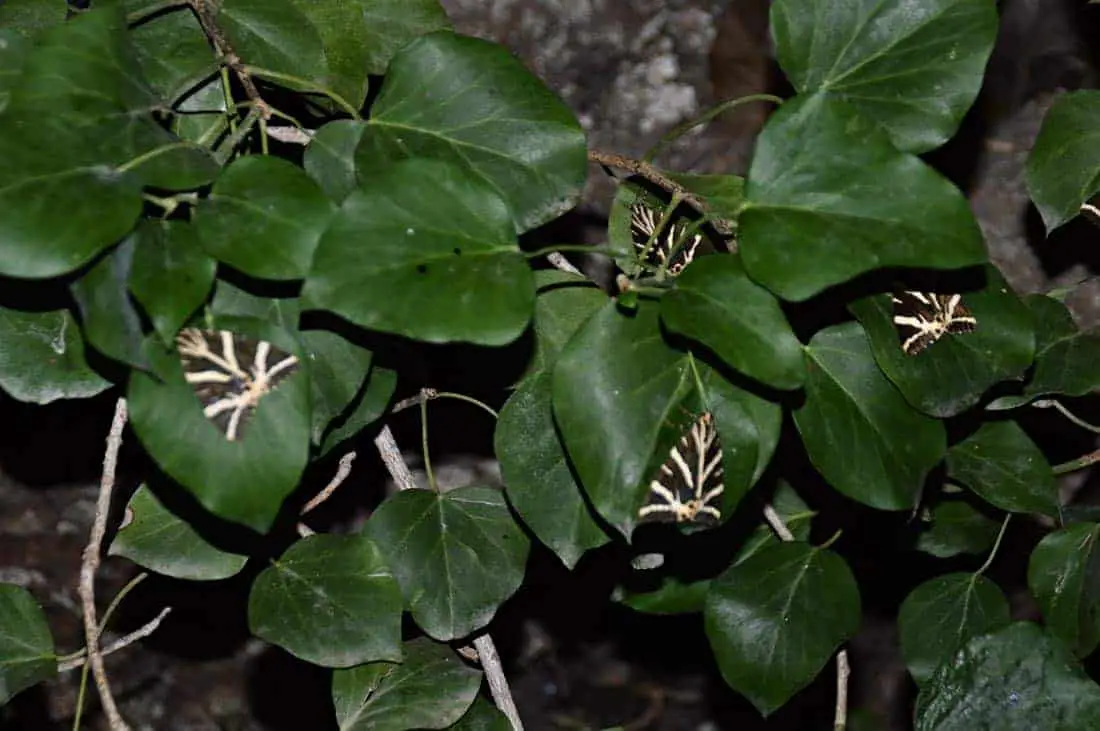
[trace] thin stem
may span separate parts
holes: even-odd
[[[101,649],[101,655],[106,656],[118,651],[152,634],[171,611],[172,607],[165,607],[155,618],[136,630],[113,642],[106,647]],[[66,672],[86,665],[86,649],[83,648],[77,652],[58,658],[58,672]]]
[[[778,104],[782,104],[784,100],[774,95],[768,94],[754,94],[748,96],[726,100],[709,109],[698,117],[678,125],[665,134],[645,155],[642,160],[647,163],[651,162],[670,144],[678,138],[692,129],[707,123],[724,112],[749,103],[761,101],[769,101]]]
[[[591,254],[597,254],[609,256],[606,251],[602,251],[599,247],[593,245],[579,244],[560,244],[546,247],[530,252],[523,252],[526,259],[534,259],[542,256],[546,256],[554,252],[571,252]]]
[[[849,678],[850,678],[850,667],[846,650],[838,653],[836,662],[837,668],[837,697],[834,718],[834,731],[845,731],[847,719]]]
[[[339,461],[337,472],[325,488],[321,491],[304,506],[300,512],[303,516],[327,500],[346,479],[350,474],[352,464],[356,458],[357,453],[353,451],[343,456]]]
[[[1000,529],[989,555],[984,563],[974,574],[975,577],[982,575],[991,565],[999,549],[1002,540],[1012,515],[1011,513],[1007,513],[1003,521]]]
[[[495,419],[499,418],[498,412],[479,400],[464,394],[438,391],[433,393],[435,398],[448,398],[467,402],[479,407],[491,415]]]
[[[554,251],[547,254],[547,259],[552,266],[561,271],[578,276],[584,277],[585,275],[576,267],[563,255]]]
[[[429,444],[429,433],[427,403],[429,399],[425,397],[420,401],[421,429],[422,450],[426,475],[428,480],[429,488],[433,491],[438,493],[439,491],[431,464]]]
[[[95,594],[94,585],[96,573],[100,564],[100,554],[110,508],[123,432],[127,418],[127,408],[125,399],[121,398],[117,401],[113,421],[108,435],[96,511],[88,543],[84,551],[80,575],[79,587],[88,660],[110,728],[114,731],[129,731],[129,727],[123,719],[111,693],[99,645],[100,629],[96,619]],[[75,723],[79,723],[79,706]]]
[[[1085,421],[1073,413],[1059,401],[1051,400],[1051,405],[1070,421],[1077,426],[1100,435],[1100,428]]]
[[[188,4],[192,9],[204,32],[228,67],[233,71],[249,99],[255,102],[265,120],[269,115],[268,107],[259,92],[252,78],[249,70],[235,53],[227,38],[215,22],[217,7],[211,7],[210,0],[188,0]]]
[[[1053,474],[1058,475],[1064,474],[1089,467],[1100,461],[1100,450],[1096,450],[1077,459],[1058,465],[1052,467]]]

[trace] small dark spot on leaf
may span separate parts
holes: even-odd
[[[462,254],[461,249],[457,247],[453,248],[453,253],[457,256]]]
[[[419,274],[425,274],[427,271],[427,265],[425,264],[421,264],[417,265],[416,270]]]

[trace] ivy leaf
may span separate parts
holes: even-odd
[[[781,481],[770,502],[772,507],[788,528],[797,541],[809,542],[812,520],[816,515],[787,482]],[[737,553],[734,564],[740,564],[765,547],[781,542],[771,527],[765,522],[757,526]]]
[[[516,231],[521,233],[548,222],[573,207],[582,190],[588,172],[584,132],[569,108],[500,44],[442,31],[413,40],[393,56],[378,98],[373,105],[369,129],[356,152],[356,163],[361,175],[370,176],[397,160],[409,158],[436,158],[464,166],[467,179],[477,179],[488,185],[507,203]]]
[[[1053,475],[1044,455],[1018,424],[1012,421],[986,422],[977,431],[962,442],[953,446],[947,454],[947,472],[950,477],[964,484],[989,503],[1008,512],[1036,512],[1057,517],[1060,511],[1057,488]]]
[[[491,187],[457,166],[424,159],[414,159],[395,164],[372,175],[345,200],[319,244],[302,295],[313,307],[328,309],[362,327],[432,342],[464,341],[485,345],[505,345],[518,337],[530,322],[534,301],[534,284],[530,270],[520,251],[507,206]]]
[[[799,94],[809,94],[820,91],[851,103],[860,114],[882,126],[898,149],[919,153],[934,149],[950,139],[977,96],[997,34],[998,18],[995,4],[987,0],[926,0],[916,5],[904,2],[861,2],[823,3],[816,0],[776,0],[770,13],[779,63]]]
[[[329,71],[321,35],[308,16],[299,10],[291,0],[226,0],[220,5],[215,21],[218,27],[225,35],[235,53],[251,67],[252,73],[262,77],[265,71],[272,71],[281,75],[273,80],[297,88],[323,86],[327,79]]]
[[[316,183],[299,167],[285,160],[267,155],[248,155],[237,159],[226,167],[215,183],[209,197],[197,208],[196,223],[204,248],[208,254],[254,277],[270,279],[301,279],[308,272],[314,251],[335,210],[335,206]]]
[[[883,267],[921,267],[948,269],[987,263],[983,238],[965,198],[949,181],[913,155],[898,151],[876,123],[861,116],[850,106],[821,92],[805,98],[795,97],[772,114],[758,139],[746,189],[746,201],[739,219],[740,254],[750,277],[785,299],[800,301],[866,272]],[[884,186],[885,180],[905,182]]]
[[[478,696],[466,714],[456,723],[449,727],[453,731],[511,731],[512,725],[508,718],[491,702],[487,700],[482,696]]]
[[[998,531],[998,523],[979,512],[963,500],[953,500],[938,504],[932,511],[930,529],[920,535],[917,540],[916,549],[940,558],[948,558],[964,553],[977,554],[988,550],[993,543]]]
[[[986,284],[981,291],[963,293],[963,302],[979,323],[973,332],[944,336],[916,356],[907,355],[899,346],[898,333],[893,322],[893,305],[889,294],[871,296],[850,304],[849,308],[866,330],[876,362],[912,406],[930,415],[944,418],[956,415],[976,404],[991,386],[1007,380],[1021,380],[1032,361],[1035,347],[1035,330],[1028,310],[1011,290],[998,270],[991,266],[985,268]]]
[[[954,573],[937,577],[923,583],[911,592],[901,605],[898,617],[901,650],[907,666],[916,683],[921,686],[931,680],[936,668],[950,660],[960,648],[972,638],[1007,626],[1010,622],[1008,602],[996,584],[978,574]]]
[[[366,123],[354,120],[341,119],[326,123],[317,130],[305,151],[303,159],[303,166],[306,172],[324,191],[327,196],[336,203],[340,203],[355,189],[357,182],[354,153],[367,127]]]
[[[206,509],[223,518],[241,523],[258,531],[267,531],[276,517],[283,499],[294,490],[309,458],[310,432],[310,390],[309,365],[296,341],[284,330],[263,320],[219,316],[217,327],[272,343],[276,347],[299,358],[299,369],[262,398],[242,439],[231,441],[203,414],[202,404],[185,380],[178,352],[166,349],[154,339],[147,341],[146,350],[153,372],[132,371],[127,394],[132,427],[148,453],[167,474],[191,492]]]
[[[134,368],[148,369],[148,361],[143,351],[144,334],[140,317],[128,294],[128,283],[130,278],[135,242],[134,237],[129,237],[70,286],[70,290],[79,308],[83,322],[83,330],[88,342],[105,355]]]
[[[178,97],[205,74],[215,73],[217,60],[209,42],[194,13],[187,7],[178,7],[149,17],[130,28],[130,38],[142,75],[166,107],[172,108],[179,101]]]
[[[595,510],[626,537],[630,537],[648,493],[648,482],[658,467],[652,463],[655,454],[665,455],[679,437],[679,432],[662,435],[662,426],[678,409],[691,390],[687,356],[669,347],[662,338],[655,305],[643,302],[633,317],[622,316],[614,302],[607,302],[577,332],[563,350],[554,368],[552,390],[553,411],[566,451]]]
[[[367,379],[343,417],[336,420],[322,440],[320,455],[325,455],[337,446],[383,416],[396,389],[397,375],[395,371],[374,364]]]
[[[187,222],[146,219],[141,222],[132,236],[134,242],[128,283],[130,291],[149,317],[156,331],[164,341],[169,342],[190,317],[205,301],[215,281],[217,262],[202,252],[195,227]]]
[[[131,497],[126,510],[127,519],[111,543],[108,554],[122,556],[145,568],[163,575],[186,580],[217,580],[235,576],[244,566],[249,557],[219,550],[205,541],[189,524],[165,508],[144,483]]]
[[[19,692],[40,682],[56,676],[58,659],[54,650],[54,644],[44,612],[29,592],[24,588],[11,584],[0,583],[0,706],[4,705]]]
[[[1100,690],[1075,661],[1063,643],[1047,634],[1032,622],[1016,622],[996,632],[975,637],[948,663],[942,664],[931,680],[923,686],[917,699],[915,718],[915,731],[1033,731],[1037,729],[1084,729],[1100,727]]]
[[[248,617],[251,631],[260,638],[278,645],[297,657],[325,667],[344,668],[376,661],[401,661],[401,597],[395,580],[376,545],[363,535],[314,534],[298,541],[256,577],[249,598]]]
[[[87,398],[103,392],[112,385],[89,367],[84,357],[84,347],[79,326],[67,310],[39,312],[24,312],[0,307],[0,387],[15,399],[36,404],[46,404],[61,399]]]
[[[217,317],[226,316],[262,319],[284,329],[293,330],[297,329],[300,316],[301,306],[298,298],[275,298],[258,296],[235,286],[224,280],[218,280],[214,296],[209,307],[211,313]]]
[[[1097,539],[1100,534],[1100,525],[1093,523],[1079,523],[1051,533],[1044,537],[1032,552],[1028,569],[1028,585],[1041,609],[1048,631],[1065,642],[1077,657],[1084,658],[1091,654],[1100,642],[1100,555],[1097,551]]]
[[[661,318],[666,327],[704,345],[730,366],[761,382],[779,389],[799,388],[805,376],[801,346],[774,296],[750,280],[736,255],[700,257],[677,278],[675,289],[661,299]]]
[[[302,331],[300,337],[310,363],[311,388],[312,442],[319,444],[329,424],[344,412],[360,392],[371,369],[372,352],[335,333],[323,330]]]
[[[1037,347],[1034,370],[1023,392],[1027,401],[1041,396],[1055,394],[1066,396],[1083,396],[1100,388],[1100,379],[1096,372],[1096,364],[1100,358],[1100,336],[1091,332],[1081,332],[1077,327],[1069,311],[1064,304],[1044,295],[1033,295],[1025,300],[1036,322],[1037,333],[1041,333]]]
[[[446,641],[466,636],[488,624],[501,604],[518,589],[522,582],[530,543],[512,518],[500,489],[471,485],[440,494],[429,490],[407,490],[391,495],[371,517],[367,530],[385,556],[399,584],[407,606],[419,626],[432,637]]]
[[[669,171],[667,175],[688,190],[705,201],[708,208],[708,218],[726,222],[730,224],[735,223],[744,201],[745,179],[739,176],[733,175],[697,174]]]
[[[818,331],[806,349],[808,371],[805,402],[794,411],[794,420],[812,463],[834,488],[855,500],[882,510],[910,509],[917,503],[927,474],[942,458],[946,450],[946,435],[941,423],[912,409],[875,364],[865,333],[857,323],[846,323]]]
[[[0,7],[0,27],[11,30],[27,38],[31,38],[41,31],[64,23],[66,18],[66,7],[59,3],[44,3],[39,0],[6,0]]]
[[[404,660],[399,664],[379,662],[333,671],[332,694],[340,731],[405,731],[409,729],[443,729],[458,721],[473,703],[481,683],[482,673],[464,665],[448,647],[425,638],[420,638],[404,644]]]
[[[653,590],[634,590],[624,587],[618,587],[612,598],[636,611],[656,615],[691,614],[703,612],[712,581],[708,579],[692,581],[685,581],[674,575],[662,576],[660,584]]]
[[[723,678],[735,690],[747,698],[762,715],[768,716],[814,679],[838,647],[858,630],[861,612],[858,586],[843,559],[833,553],[797,541],[764,547],[746,560],[729,568],[712,582],[704,614],[706,632]]]
[[[1081,205],[1100,193],[1100,132],[1094,122],[1100,112],[1100,90],[1078,90],[1059,96],[1045,114],[1040,130],[1027,161],[1026,178],[1028,189],[1049,233],[1078,215]]]
[[[533,322],[535,337],[535,351],[528,369],[528,376],[552,368],[561,351],[573,335],[588,318],[609,301],[605,293],[585,278],[556,270],[539,270],[534,273],[537,290]]]
[[[569,569],[573,569],[586,551],[607,543],[609,538],[591,516],[580,487],[575,481],[564,448],[557,437],[551,405],[551,373],[540,371],[528,377],[512,395],[500,412],[494,438],[494,447],[510,502],[536,537],[552,550]]]
[[[0,22],[0,114],[7,107],[11,89],[18,84],[25,59],[31,48],[31,43],[15,30]],[[0,19],[2,19],[4,10],[8,5],[0,6]]]
[[[437,0],[291,0],[292,4],[306,16],[316,28],[322,41],[329,71],[326,84],[356,109],[362,106],[367,93],[368,74],[383,75],[394,52],[414,38],[432,31],[451,28],[447,16]]]

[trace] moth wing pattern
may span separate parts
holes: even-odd
[[[973,332],[977,326],[977,320],[971,311],[964,305],[960,294],[947,294],[914,290],[902,290],[892,295],[893,311],[892,319],[898,334],[900,347],[907,355],[915,356],[947,335]]]
[[[630,208],[630,234],[637,256],[644,256],[644,264],[655,269],[665,265],[669,274],[676,277],[685,267],[693,261],[703,242],[703,235],[697,231],[686,232],[688,224],[681,222],[666,222],[662,225],[662,212],[642,200],[638,200]],[[683,240],[677,249],[677,243],[683,236]]]
[[[299,368],[297,357],[266,341],[227,330],[203,330],[196,328],[185,328],[177,335],[176,344],[185,379],[202,405],[204,414],[229,441],[236,441],[242,438],[251,419],[263,398]]]
[[[662,463],[649,483],[646,502],[638,511],[639,522],[689,523],[704,526],[718,525],[722,517],[718,503],[724,491],[721,445],[713,416],[707,411],[694,420],[669,452],[668,458]]]

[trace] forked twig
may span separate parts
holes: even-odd
[[[100,650],[101,656],[106,656],[118,651],[152,634],[171,611],[172,607],[165,607],[155,618],[136,630],[116,640],[106,647]],[[58,672],[67,672],[85,665],[87,654],[86,648],[58,663]]]

